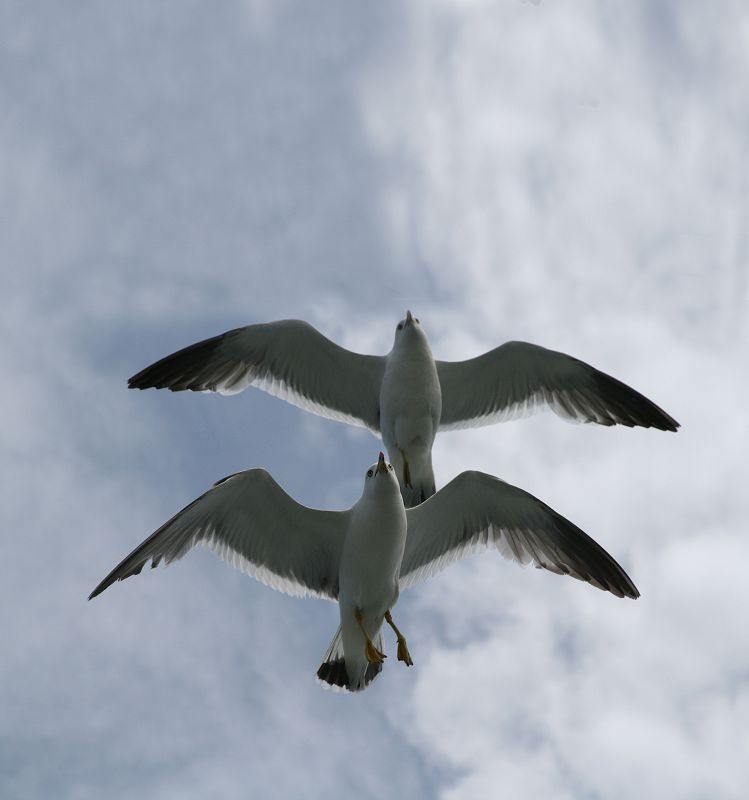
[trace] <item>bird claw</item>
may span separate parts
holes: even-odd
[[[409,488],[413,488],[411,480],[410,467],[404,456],[404,464],[403,468],[404,474],[404,483],[405,487]]]
[[[367,641],[365,651],[368,662],[373,663],[383,663],[387,656],[375,647],[371,641]]]
[[[413,661],[409,652],[405,638],[400,638],[398,641],[397,658],[399,661],[403,661],[407,666],[413,666]]]

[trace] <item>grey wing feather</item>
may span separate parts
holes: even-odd
[[[541,568],[580,579],[620,597],[636,598],[640,593],[622,567],[599,545],[578,527],[533,496],[492,476],[477,472],[464,472],[422,504],[407,511],[408,531],[400,577],[400,589],[408,588],[468,554],[495,547],[503,556],[523,564],[532,563]]]
[[[319,511],[302,506],[285,493],[265,470],[253,469],[226,478],[170,519],[132,552],[94,589],[89,598],[95,597],[113,583],[139,573],[148,561],[155,567],[162,561],[167,564],[179,559],[195,546],[207,547],[225,560],[273,588],[298,596],[310,595],[337,599],[340,557],[348,522],[348,512]]]
[[[630,427],[637,426],[673,431],[678,429],[679,423],[645,396],[618,380],[571,356],[524,342],[509,342],[476,358],[459,362],[436,362],[442,391],[442,413],[440,429],[445,430],[485,425],[532,413],[540,407],[548,407],[560,416],[576,421],[591,422],[607,426],[618,424]]]
[[[127,385],[131,388],[167,388],[173,391],[212,391],[227,394],[237,393],[251,385],[314,413],[379,431],[379,393],[385,361],[384,357],[356,354],[337,345],[307,323],[297,320],[284,320],[276,322],[246,326],[194,344],[161,359],[130,378]]]

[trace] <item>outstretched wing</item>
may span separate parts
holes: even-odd
[[[541,406],[549,407],[562,417],[609,426],[616,424],[647,427],[675,431],[680,424],[643,395],[618,380],[571,356],[524,342],[508,342],[476,358],[459,362],[436,362],[442,393],[441,430],[480,426],[531,413]]]
[[[577,578],[621,597],[637,598],[640,594],[632,581],[616,561],[587,534],[532,495],[489,475],[478,472],[464,472],[419,506],[407,510],[408,532],[400,576],[400,588],[406,588],[445,568],[449,564],[467,554],[495,546],[503,556],[524,564],[533,563],[538,567]]]
[[[335,344],[306,322],[294,319],[238,328],[189,346],[154,363],[129,379],[129,388],[167,388],[173,391],[213,391],[231,395],[253,385],[300,407],[323,416],[367,427],[379,432],[379,393],[385,361],[384,357],[356,354]]]
[[[88,599],[95,597],[116,581],[138,574],[150,559],[154,568],[163,560],[167,564],[180,558],[195,546],[201,545],[210,549],[225,560],[273,588],[298,596],[311,595],[337,599],[340,557],[348,523],[349,512],[334,512],[309,509],[295,502],[264,469],[252,469],[226,478],[174,516],[133,551],[94,590]]]

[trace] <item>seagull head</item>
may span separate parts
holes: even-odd
[[[370,467],[366,472],[364,492],[366,494],[377,491],[377,492],[386,491],[384,492],[394,491],[400,495],[399,484],[393,466],[386,462],[384,453],[380,451],[378,462]]]
[[[395,340],[396,344],[400,342],[412,340],[416,338],[425,338],[425,335],[421,327],[419,319],[413,316],[410,310],[408,310],[405,318],[396,325]]]

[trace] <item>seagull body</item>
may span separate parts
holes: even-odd
[[[195,546],[204,546],[266,584],[293,595],[323,597],[339,602],[340,624],[316,676],[326,685],[350,691],[362,690],[381,672],[385,658],[382,629],[385,622],[394,630],[398,644],[397,658],[409,666],[413,664],[406,640],[393,621],[391,611],[401,592],[467,554],[493,547],[512,560],[577,578],[620,597],[638,598],[639,592],[617,561],[584,532],[535,497],[492,476],[477,472],[464,472],[418,507],[405,509],[395,471],[381,452],[378,462],[367,470],[362,497],[350,510],[335,512],[307,508],[292,500],[264,469],[253,469],[227,477],[173,517],[128,555],[91,593],[90,600],[115,582],[139,573],[150,559],[152,567],[179,559]]]
[[[377,466],[369,469],[362,498],[352,507],[341,556],[339,584],[340,631],[346,674],[339,677],[341,682],[364,688],[369,669],[371,679],[381,668],[382,659],[368,660],[365,633],[375,645],[376,652],[382,654],[383,648],[381,631],[385,615],[394,607],[399,595],[399,575],[407,534],[406,513],[392,465],[387,465],[382,453]],[[325,671],[332,674],[336,667],[330,666]]]
[[[432,464],[432,445],[439,429],[442,407],[442,397],[437,369],[427,338],[418,322],[408,313],[402,329],[397,330],[394,346],[385,360],[379,399],[381,436],[397,474],[406,507],[411,507],[425,500],[435,492],[435,482]]]
[[[369,428],[373,433],[381,435],[399,482],[406,507],[411,507],[433,495],[436,489],[430,453],[437,431],[491,424],[547,407],[564,418],[609,426],[617,424],[675,431],[680,425],[650,400],[620,381],[569,355],[524,342],[508,342],[476,358],[458,362],[435,361],[421,323],[409,312],[397,326],[392,350],[385,356],[361,355],[341,348],[304,321],[290,320],[246,326],[192,345],[154,363],[129,379],[130,388],[167,388],[173,391],[213,391],[232,395],[252,385],[317,414]]]

